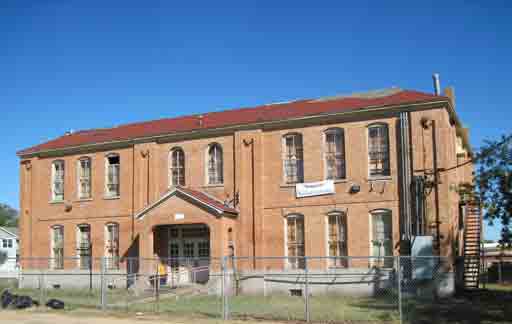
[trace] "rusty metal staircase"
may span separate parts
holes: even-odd
[[[470,290],[479,288],[480,272],[481,246],[482,221],[480,205],[474,201],[465,206],[464,243],[464,288]]]

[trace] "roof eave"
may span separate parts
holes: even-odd
[[[230,132],[242,129],[249,129],[260,128],[273,125],[293,123],[298,121],[311,120],[317,118],[358,114],[388,110],[402,109],[420,106],[434,105],[448,103],[450,112],[459,127],[463,128],[457,116],[449,98],[440,96],[433,99],[412,102],[400,104],[372,106],[361,108],[348,109],[343,111],[305,116],[281,120],[267,121],[245,124],[238,124],[224,127],[200,129],[184,132],[168,133],[151,136],[103,142],[85,144],[52,149],[35,151],[27,153],[31,149],[22,150],[17,152],[18,157],[23,159],[35,157],[40,155],[63,154],[68,154],[74,151],[83,150],[89,150],[98,147],[102,148],[110,146],[120,145],[131,146],[131,145],[182,136],[193,136],[199,134],[221,132]]]

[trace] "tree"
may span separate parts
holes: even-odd
[[[17,227],[18,221],[18,211],[11,207],[5,204],[0,204],[0,226],[13,227]]]
[[[486,141],[484,145],[475,156],[473,160],[477,164],[474,184],[477,197],[479,198],[483,209],[484,217],[491,226],[495,221],[500,220],[502,225],[501,238],[498,243],[503,246],[512,246],[512,229],[511,225],[512,209],[512,135],[504,136],[498,141]]]

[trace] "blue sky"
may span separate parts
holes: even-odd
[[[3,156],[0,162],[0,201],[18,207],[18,150],[63,134],[67,130],[114,126],[123,123],[301,98],[317,97],[394,86],[432,92],[432,72],[440,72],[442,86],[453,85],[456,90],[458,112],[471,131],[472,144],[477,148],[485,138],[494,138],[511,130],[510,103],[512,41],[512,11],[505,1],[387,1],[350,1],[350,6],[343,1],[232,1],[69,1],[53,0],[27,1],[5,0],[0,2],[0,107],[3,121],[0,133]],[[489,237],[496,238],[497,229],[489,229]]]

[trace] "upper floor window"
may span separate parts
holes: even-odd
[[[53,269],[62,269],[64,264],[64,227],[61,225],[56,225],[51,228],[51,265]]]
[[[223,155],[222,148],[219,144],[215,143],[209,146],[208,151],[208,184],[223,184]]]
[[[376,124],[368,126],[368,143],[369,165],[369,177],[390,176],[389,148],[389,143],[388,126],[385,124]]]
[[[303,156],[303,151],[302,134],[288,134],[283,136],[283,164],[285,183],[290,184],[298,183],[302,183],[304,179]]]
[[[332,212],[327,215],[328,221],[328,247],[329,265],[332,267],[338,267],[347,266],[347,237],[346,218],[344,213],[338,212]]]
[[[305,261],[304,257],[305,255],[304,222],[304,217],[298,214],[296,215],[291,215],[287,216],[286,221],[287,254],[288,258],[288,266],[293,269],[305,269]]]
[[[344,134],[343,129],[337,128],[328,129],[324,134],[325,143],[324,154],[326,173],[326,179],[334,180],[343,179],[346,177],[345,159]]]
[[[64,182],[65,168],[64,170],[65,165],[63,160],[57,160],[52,163],[52,201],[60,201],[64,200]]]
[[[170,168],[169,172],[170,176],[169,182],[171,186],[185,186],[185,158],[184,151],[180,148],[175,148],[170,151],[169,159],[169,164]]]
[[[91,159],[87,157],[78,160],[77,174],[78,182],[78,199],[84,199],[91,198]]]
[[[107,197],[116,197],[120,196],[120,156],[117,154],[111,154],[106,157],[106,189],[105,187]]]

